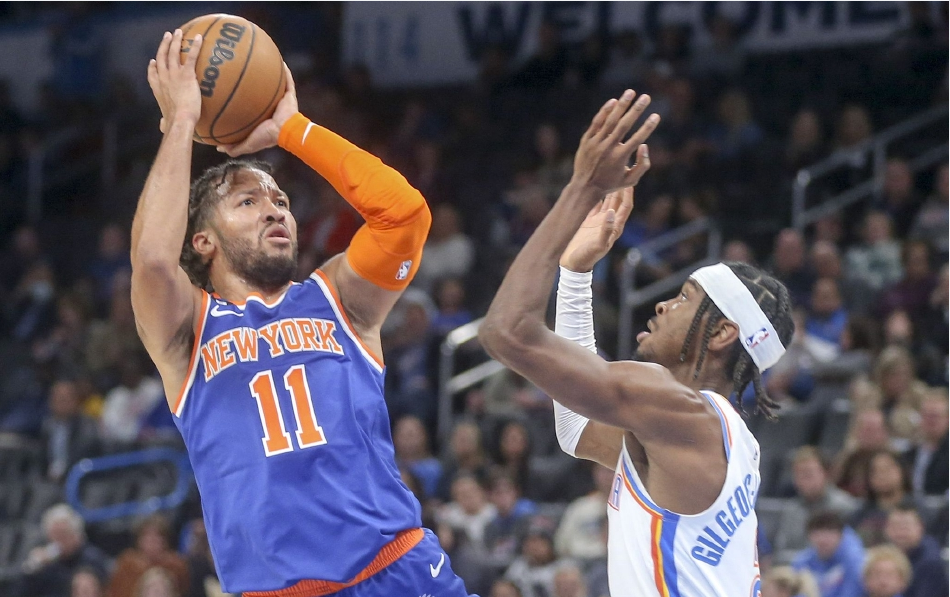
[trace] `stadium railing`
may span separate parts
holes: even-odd
[[[880,192],[889,151],[897,144],[910,139],[925,142],[917,147],[906,147],[901,153],[907,158],[911,169],[915,174],[947,158],[950,147],[946,141],[947,119],[950,112],[946,106],[940,106],[928,110],[888,128],[854,148],[847,150],[839,150],[824,160],[799,171],[794,179],[792,193],[792,226],[800,231],[817,221]],[[843,168],[856,163],[865,164],[871,163],[869,178],[841,193],[815,205],[808,206],[809,191],[820,180],[836,174]],[[941,132],[927,143],[926,132]],[[917,154],[910,158],[909,153]]]

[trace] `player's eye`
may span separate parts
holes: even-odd
[[[253,200],[250,198],[245,198],[241,203],[242,206],[246,206],[253,205]]]
[[[277,205],[283,207],[289,207],[288,203],[287,201],[283,199],[279,199],[277,202]]]

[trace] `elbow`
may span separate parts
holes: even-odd
[[[516,362],[519,355],[524,355],[528,351],[530,343],[525,332],[525,326],[520,325],[516,322],[509,321],[490,312],[479,329],[478,339],[482,346],[491,357],[506,365],[511,366]]]

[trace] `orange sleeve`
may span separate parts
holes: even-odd
[[[314,123],[298,112],[284,124],[279,135],[279,145],[301,159],[322,176],[362,215],[367,222],[354,236],[346,253],[348,262],[361,277],[387,290],[402,290],[408,285],[418,268],[431,220],[431,215],[424,198],[400,173],[384,164],[376,157],[329,130]]]

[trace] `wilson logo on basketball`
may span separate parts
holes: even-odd
[[[208,97],[213,96],[216,81],[220,75],[219,67],[226,62],[234,59],[234,46],[240,42],[246,30],[246,26],[239,25],[235,23],[225,23],[221,28],[219,35],[208,61],[209,65],[204,69],[199,86],[202,95]]]

